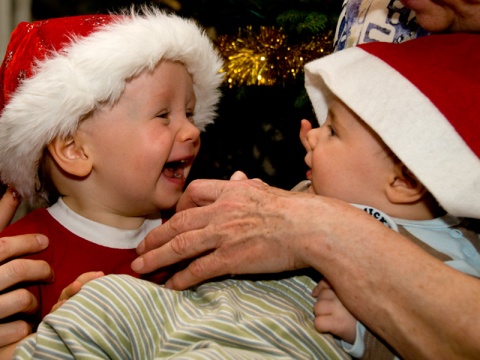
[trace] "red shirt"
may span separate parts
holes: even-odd
[[[45,234],[49,239],[49,247],[42,252],[26,256],[24,258],[46,260],[55,272],[55,279],[53,283],[44,283],[27,286],[19,283],[18,288],[25,287],[37,297],[40,305],[39,312],[32,317],[28,316],[26,320],[37,326],[42,318],[50,312],[53,305],[57,303],[62,290],[76,279],[81,274],[91,271],[102,271],[106,274],[128,274],[138,278],[143,278],[159,283],[165,282],[168,277],[173,274],[174,268],[163,269],[151,274],[139,276],[131,268],[131,262],[138,256],[135,249],[120,249],[103,246],[87,240],[74,234],[58,222],[47,210],[42,208],[34,211],[16,222],[0,233],[0,237],[34,233]]]

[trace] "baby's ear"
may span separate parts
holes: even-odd
[[[47,146],[47,147],[52,157],[61,169],[67,173],[75,176],[82,177],[86,176],[91,172],[92,168],[91,160],[87,155],[82,145],[75,136],[76,135],[64,137],[55,137]]]
[[[386,193],[387,197],[391,203],[400,204],[410,204],[419,201],[427,193],[427,189],[402,162],[395,165],[395,166],[393,179],[387,187]]]

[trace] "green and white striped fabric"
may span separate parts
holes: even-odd
[[[46,317],[40,326],[36,336],[22,342],[17,348],[15,355],[17,359],[176,359],[349,359],[331,336],[319,334],[314,328],[313,306],[315,301],[310,292],[316,284],[310,277],[302,275],[276,280],[247,280],[231,279],[203,284],[195,289],[178,292],[125,275],[109,275],[89,283],[75,296],[59,309]]]

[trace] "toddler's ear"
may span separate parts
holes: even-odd
[[[391,203],[400,204],[410,204],[419,201],[427,192],[426,188],[403,163],[397,163],[395,167],[393,179],[387,187],[386,193],[387,197]]]
[[[87,156],[81,143],[75,139],[75,135],[63,138],[59,137],[54,138],[47,146],[52,157],[62,170],[74,176],[83,177],[88,175],[92,169],[91,159]]]

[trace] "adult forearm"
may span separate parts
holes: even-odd
[[[151,232],[139,248],[141,255],[133,265],[135,270],[145,273],[184,259],[195,258],[185,269],[175,274],[165,286],[180,290],[221,275],[278,272],[312,266],[325,275],[342,301],[353,314],[392,346],[405,358],[479,358],[480,346],[476,336],[480,333],[480,305],[476,304],[480,296],[480,282],[454,270],[432,257],[396,232],[390,230],[371,216],[347,203],[310,194],[290,192],[269,187],[256,181],[197,181],[190,184],[179,210],[168,222]]]
[[[329,231],[327,226],[340,226],[332,222],[321,225],[328,231],[329,236],[322,236],[314,242],[309,242],[310,246],[316,246],[305,253],[310,263],[326,276],[343,302],[356,317],[381,337],[406,359],[434,358],[438,359],[473,358],[478,359],[480,355],[480,344],[478,337],[480,326],[478,319],[480,315],[480,282],[476,279],[452,269],[429,255],[400,235],[368,219],[360,213],[354,215],[345,213],[346,207],[342,213],[349,218],[350,225],[342,230]]]

